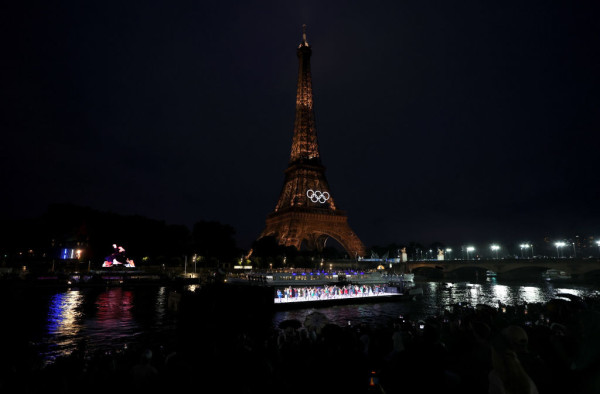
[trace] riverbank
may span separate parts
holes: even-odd
[[[174,275],[173,273],[138,270],[134,269],[121,269],[117,267],[112,267],[104,269],[79,272],[18,273],[3,274],[0,278],[0,285],[5,288],[78,288],[124,286],[143,285],[152,285],[175,286],[187,284],[199,284],[201,280],[197,275]]]

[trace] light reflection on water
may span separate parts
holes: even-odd
[[[560,288],[556,290],[558,294],[569,294],[581,297],[583,293],[580,289],[574,289]]]
[[[555,288],[551,282],[546,282],[522,284],[503,284],[497,283],[496,279],[489,279],[481,283],[459,282],[454,283],[434,282],[424,282],[415,284],[423,289],[423,296],[418,299],[396,302],[387,302],[379,304],[355,305],[338,306],[318,309],[318,311],[326,315],[331,322],[340,325],[346,325],[349,319],[353,325],[362,322],[369,324],[384,325],[400,315],[415,320],[424,319],[429,316],[438,315],[451,305],[459,303],[468,303],[472,305],[483,304],[498,307],[498,302],[508,305],[514,305],[526,303],[543,303],[555,298],[557,294],[562,293],[572,294],[580,297],[589,296],[599,296],[600,292],[590,285],[574,285],[567,287]],[[301,310],[282,311],[275,313],[272,326],[277,327],[280,322],[287,319],[296,319],[303,322],[307,315],[317,309],[305,309]]]
[[[52,362],[56,357],[69,355],[84,341],[88,351],[93,352],[97,350],[121,350],[126,344],[135,343],[142,336],[156,335],[158,331],[168,331],[173,329],[174,322],[171,316],[167,316],[166,309],[167,292],[165,287],[150,289],[125,289],[117,286],[116,288],[108,288],[98,292],[92,289],[81,290],[71,289],[53,294],[48,301],[47,324],[37,344],[46,363]],[[134,313],[134,308],[138,308],[138,313]],[[153,311],[148,309],[148,305],[152,307]],[[150,312],[150,320],[146,317]]]
[[[166,312],[166,298],[167,300],[166,288],[165,286],[161,286],[158,291],[155,304],[156,306],[155,313],[156,311],[156,320],[162,322]]]
[[[82,300],[82,296],[79,291],[75,290],[70,292],[58,293],[51,297],[49,305],[47,324],[46,328],[49,336],[56,338],[51,344],[52,349],[51,353],[69,353],[78,340],[81,329],[81,313],[78,309]]]
[[[162,287],[125,289],[118,288],[60,290],[44,296],[31,295],[22,310],[40,310],[35,305],[45,305],[42,322],[39,327],[42,331],[35,341],[42,356],[49,362],[58,356],[70,354],[84,339],[89,351],[122,349],[123,345],[164,339],[175,332],[175,317],[167,311],[168,288]],[[416,321],[441,312],[450,305],[458,303],[483,304],[497,306],[499,302],[510,305],[526,303],[547,302],[561,292],[583,297],[600,294],[592,285],[561,285],[557,287],[551,282],[516,284],[498,283],[492,279],[480,283],[462,282],[449,283],[441,282],[417,282],[416,286],[423,288],[423,296],[415,300],[369,304],[346,305],[275,312],[269,322],[275,327],[283,320],[294,319],[304,322],[307,315],[316,310],[326,315],[331,322],[340,325],[357,324],[383,325],[400,315]],[[27,323],[18,321],[24,330]]]

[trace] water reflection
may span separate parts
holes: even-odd
[[[510,302],[509,293],[509,287],[505,285],[496,284],[496,285],[492,287],[492,292],[493,296],[497,301],[502,303],[503,304],[507,304]]]
[[[570,287],[565,286],[557,289],[551,283],[521,284],[513,283],[501,284],[494,280],[489,280],[480,283],[460,282],[451,283],[437,282],[421,282],[416,284],[423,289],[423,296],[414,301],[389,302],[378,304],[347,305],[328,308],[321,308],[317,310],[326,315],[333,324],[346,325],[348,320],[355,324],[363,323],[380,325],[389,323],[393,319],[401,315],[415,321],[439,314],[453,304],[466,303],[473,305],[482,304],[498,307],[498,302],[507,305],[514,305],[526,303],[545,303],[556,297],[560,293],[566,293],[581,297],[597,295],[600,293],[591,286],[584,286],[574,285]],[[273,319],[273,326],[277,327],[278,323],[286,319],[297,319],[303,322],[305,317],[315,309],[306,309],[275,313]]]
[[[572,289],[561,288],[557,289],[557,291],[558,294],[570,294],[576,296],[581,297],[583,296],[583,292],[581,290],[577,289]]]
[[[162,321],[164,317],[166,308],[165,309],[166,299],[166,287],[163,286],[159,288],[158,293],[156,299],[156,317],[158,321]]]
[[[71,353],[81,341],[86,341],[89,351],[122,348],[124,344],[148,342],[174,337],[176,315],[169,312],[167,306],[168,287],[118,288],[70,290],[53,293],[30,293],[22,310],[29,313],[27,320],[14,313],[9,316],[9,321],[14,322],[14,330],[36,332],[31,337],[39,346],[40,353],[49,361],[57,356]],[[498,301],[507,305],[546,302],[562,292],[582,297],[599,294],[595,287],[565,284],[561,283],[560,288],[555,288],[552,282],[534,283],[501,283],[491,280],[472,283],[466,282],[418,282],[417,286],[423,289],[423,296],[415,300],[396,302],[333,306],[325,308],[312,308],[277,312],[268,320],[255,323],[277,326],[279,322],[288,319],[297,319],[303,323],[308,314],[316,310],[324,314],[331,322],[339,325],[358,324],[384,325],[401,315],[414,321],[438,314],[454,303],[486,304],[497,307]],[[11,299],[0,299],[0,306],[6,305]]]
[[[541,288],[537,287],[529,286],[522,286],[520,289],[520,302],[533,303],[541,303],[545,301],[545,298]]]
[[[48,336],[52,339],[50,347],[55,348],[54,353],[63,355],[71,352],[73,346],[78,340],[82,327],[80,322],[82,314],[79,309],[83,298],[79,290],[70,290],[69,291],[53,295],[49,301],[49,306],[46,330]]]
[[[112,288],[100,294],[97,299],[96,303],[98,310],[96,318],[97,325],[95,328],[102,334],[110,334],[115,337],[131,336],[131,329],[136,327],[136,323],[132,317],[131,310],[133,306],[133,292],[130,290],[125,290],[121,288]]]
[[[77,323],[77,319],[81,316],[81,312],[76,310],[80,306],[82,297],[79,291],[74,290],[63,293],[56,294],[51,297],[49,307],[47,331],[49,335],[76,335],[79,331],[81,327]]]

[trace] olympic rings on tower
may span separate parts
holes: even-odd
[[[306,194],[309,199],[314,203],[318,202],[322,204],[326,202],[330,197],[330,194],[327,192],[322,192],[318,190],[314,191],[312,189],[308,189]]]

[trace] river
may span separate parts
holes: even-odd
[[[162,286],[140,286],[128,288],[116,287],[108,288],[36,289],[0,290],[0,307],[3,312],[2,334],[8,340],[26,344],[37,352],[47,365],[60,356],[70,354],[83,339],[89,350],[115,350],[140,342],[147,343],[166,342],[173,340],[177,316],[167,310],[168,287]],[[453,282],[431,281],[416,282],[415,286],[423,288],[423,296],[411,301],[336,306],[318,309],[334,323],[340,325],[365,323],[372,325],[386,324],[400,315],[416,320],[440,313],[446,306],[456,303],[485,304],[497,306],[498,301],[510,305],[529,303],[547,302],[558,294],[566,293],[582,297],[600,296],[600,291],[593,284],[540,282],[520,283],[515,282],[499,283],[494,277],[478,282]],[[264,324],[275,326],[287,319],[303,320],[314,308],[274,312]]]

